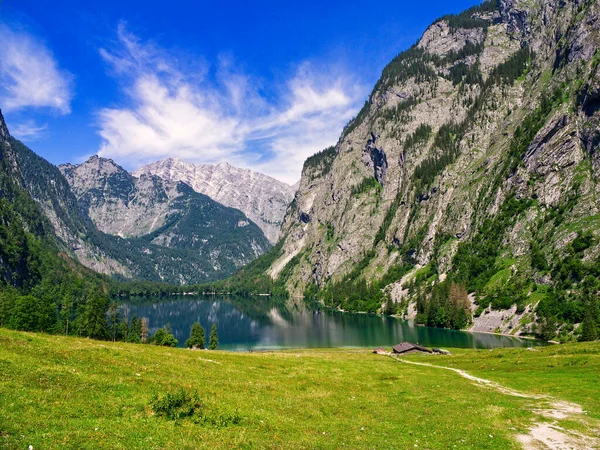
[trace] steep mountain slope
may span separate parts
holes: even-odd
[[[200,194],[196,193],[188,186],[182,183],[175,184],[169,191],[172,196],[169,214],[163,216],[161,226],[140,237],[124,239],[106,234],[98,230],[87,214],[88,205],[81,207],[65,178],[57,168],[35,154],[20,142],[10,137],[2,119],[1,127],[6,138],[3,160],[8,168],[6,175],[10,182],[19,186],[22,197],[36,206],[43,214],[44,232],[56,238],[58,248],[72,256],[84,265],[100,273],[115,275],[125,279],[142,279],[186,284],[210,281],[227,276],[268,249],[270,245],[259,228],[247,220],[241,212],[223,206]],[[161,180],[153,180],[158,187],[164,184]],[[166,192],[159,193],[155,196],[167,196]],[[130,175],[123,171],[126,175],[137,183]]]
[[[94,222],[98,229],[106,233],[126,237],[138,237],[152,232],[163,226],[167,221],[170,214],[179,213],[173,209],[173,202],[182,194],[177,183],[164,182],[156,177],[143,177],[138,180],[111,160],[94,156],[84,163],[79,165],[66,164],[59,166],[59,171],[64,175],[76,196],[80,206]]]
[[[416,45],[396,57],[383,72],[363,110],[346,127],[337,145],[306,160],[298,192],[282,226],[282,255],[268,270],[276,279],[283,273],[289,290],[296,294],[320,292],[322,300],[345,309],[378,310],[382,304],[381,288],[386,286],[394,303],[387,306],[435,326],[464,326],[471,299],[476,315],[486,316],[488,305],[496,309],[513,308],[488,327],[514,332],[534,331],[527,323],[537,320],[551,336],[556,322],[581,323],[597,289],[600,272],[598,239],[600,226],[599,144],[600,100],[600,6],[597,1],[551,1],[493,0],[457,16],[445,16],[430,26]]]
[[[105,316],[108,305],[105,295],[108,290],[108,279],[85,268],[61,252],[53,226],[37,204],[24,188],[25,181],[17,150],[0,113],[0,327],[65,334],[72,333],[86,336],[101,337],[95,332],[98,319],[106,321]]]
[[[226,163],[215,165],[198,165],[185,162],[177,158],[170,158],[141,167],[133,175],[139,177],[145,174],[155,175],[170,181],[181,181],[187,183],[196,191],[204,194],[224,205],[241,210],[246,216],[260,227],[269,241],[273,244],[277,242],[285,213],[294,196],[296,189],[284,183],[263,174],[244,169],[237,168]]]

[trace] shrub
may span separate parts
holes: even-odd
[[[150,401],[149,405],[153,412],[158,416],[173,420],[197,416],[201,416],[203,405],[196,391],[191,395],[182,388],[174,392],[168,392],[163,395],[155,394]]]

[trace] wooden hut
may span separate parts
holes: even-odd
[[[393,353],[398,354],[409,354],[422,352],[425,353],[432,353],[432,351],[427,348],[420,345],[407,342],[402,343],[392,347]]]
[[[373,353],[378,354],[382,354],[384,355],[389,353],[384,348],[378,347],[373,350]]]

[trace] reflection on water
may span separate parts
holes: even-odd
[[[133,302],[125,307],[130,318],[133,314],[148,319],[151,334],[169,322],[181,347],[188,337],[193,322],[198,321],[208,331],[213,323],[217,323],[220,345],[220,349],[243,351],[258,349],[348,347],[392,346],[405,340],[431,347],[479,348],[520,347],[538,345],[543,343],[505,336],[449,330],[417,326],[409,322],[389,317],[361,314],[353,314],[321,309],[316,305],[297,305],[289,306],[275,300],[253,297],[198,297],[173,300],[150,299],[143,302]]]

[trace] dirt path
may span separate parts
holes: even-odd
[[[531,412],[547,419],[554,419],[552,423],[544,422],[535,422],[527,434],[516,436],[517,441],[521,443],[525,450],[547,449],[554,450],[587,450],[600,448],[600,430],[592,429],[581,407],[577,404],[558,400],[550,396],[525,393],[502,385],[493,381],[474,376],[460,369],[406,360],[390,354],[394,359],[402,363],[452,371],[469,380],[474,382],[478,385],[492,389],[505,395],[536,400],[537,404],[532,407]],[[587,435],[560,427],[556,421],[565,419],[574,420],[584,424],[592,435]]]

